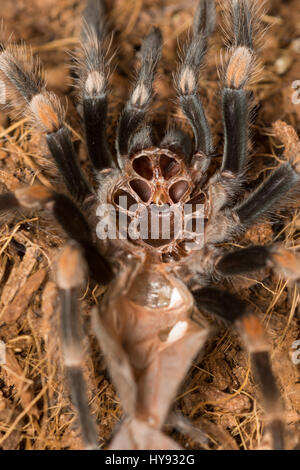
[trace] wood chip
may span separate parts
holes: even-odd
[[[58,293],[56,285],[53,281],[49,281],[46,285],[43,292],[42,299],[42,330],[41,334],[47,344],[48,342],[49,336],[52,332],[52,322],[56,307],[57,303]]]
[[[1,257],[0,264],[0,283],[1,283],[6,271],[6,268],[8,259],[6,255],[5,255]]]
[[[275,135],[283,144],[285,148],[284,155],[287,160],[297,164],[298,167],[300,159],[300,141],[296,131],[293,127],[282,121],[279,120],[274,123],[272,127]]]
[[[28,305],[33,294],[38,290],[45,278],[47,273],[46,269],[43,268],[38,271],[32,275],[30,277],[19,291],[12,303],[6,308],[2,317],[2,321],[9,323],[17,321],[22,314],[25,310]]]
[[[24,285],[28,277],[31,273],[36,263],[36,259],[39,250],[34,246],[27,248],[23,260],[19,263],[15,263],[8,280],[3,290],[1,299],[1,303],[5,306],[9,304],[14,298],[16,294]]]

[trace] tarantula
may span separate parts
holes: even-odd
[[[63,178],[71,197],[37,186],[21,189],[0,196],[0,211],[18,208],[49,210],[71,239],[62,250],[57,265],[57,279],[61,303],[61,338],[64,361],[73,403],[77,411],[85,448],[98,449],[97,430],[87,403],[82,367],[83,358],[77,296],[87,275],[107,288],[92,316],[93,329],[106,358],[111,377],[119,394],[125,417],[109,446],[110,449],[180,449],[179,445],[161,432],[174,396],[195,355],[203,350],[207,339],[216,330],[208,317],[222,321],[239,331],[250,354],[265,400],[265,408],[275,449],[283,448],[283,411],[278,388],[270,365],[269,350],[261,324],[245,302],[212,285],[223,279],[269,267],[293,281],[299,277],[299,257],[295,252],[276,246],[255,246],[225,253],[224,242],[235,239],[269,212],[300,181],[300,145],[292,128],[278,122],[279,134],[293,136],[293,144],[286,148],[287,161],[280,166],[249,196],[242,197],[249,146],[249,123],[251,115],[251,95],[246,88],[256,69],[255,38],[259,23],[259,8],[256,0],[227,0],[226,7],[232,38],[224,68],[221,100],[224,131],[224,150],[221,167],[212,175],[210,169],[214,150],[212,137],[198,91],[199,75],[210,37],[215,27],[215,5],[213,0],[200,0],[195,16],[192,34],[181,61],[175,81],[180,106],[193,132],[194,140],[176,127],[170,128],[161,142],[156,144],[149,124],[145,124],[146,114],[153,96],[153,82],[161,53],[162,37],[159,28],[154,28],[143,42],[139,53],[140,65],[132,92],[119,120],[116,142],[116,157],[111,153],[106,136],[108,83],[106,40],[105,6],[102,0],[88,0],[82,37],[82,51],[77,61],[87,148],[98,187],[96,193],[81,171],[66,124],[64,111],[55,95],[47,91],[33,60],[24,60],[24,52],[15,47],[2,45],[0,56],[0,74],[11,94],[11,105],[16,106],[21,96],[25,102],[22,109],[45,134],[48,147]],[[97,213],[101,222],[115,218],[117,237],[96,237]],[[156,210],[159,222],[158,237],[151,237],[150,223],[146,232],[139,232],[142,213],[148,221]],[[191,209],[186,227],[177,234],[174,214],[187,204]],[[167,234],[162,227],[166,217],[171,221],[171,231]]]

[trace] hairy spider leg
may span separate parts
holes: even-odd
[[[274,123],[278,133],[278,138],[282,139],[285,146],[284,155],[288,161],[280,165],[248,196],[244,200],[233,207],[232,209],[226,205],[226,196],[228,189],[224,191],[225,187],[221,181],[219,193],[218,188],[214,179],[210,182],[212,189],[215,193],[218,203],[217,208],[207,228],[206,238],[208,242],[220,242],[245,232],[249,228],[283,204],[293,191],[297,192],[300,179],[300,143],[297,135],[292,127],[282,122]],[[289,135],[289,139],[287,142],[283,136]]]
[[[85,218],[73,201],[66,196],[49,190],[41,186],[33,186],[28,188],[17,189],[14,193],[6,193],[0,195],[0,212],[3,212],[20,208],[30,210],[40,210],[45,209],[50,211],[69,237],[80,245],[84,256],[88,265],[92,278],[97,282],[105,285],[113,279],[113,274],[111,268],[107,262],[98,251],[93,243],[93,238],[91,230]]]
[[[209,38],[215,28],[215,20],[216,16],[215,9],[215,2],[211,0],[201,0],[197,9],[193,26],[193,31],[191,40],[187,47],[177,74],[176,81],[176,86],[179,97],[180,105],[185,115],[192,127],[195,139],[195,151],[204,153],[208,157],[213,151],[213,147],[211,131],[204,111],[198,91],[198,84],[203,60],[207,50]]]
[[[241,191],[245,176],[249,142],[249,126],[251,115],[251,94],[245,88],[257,70],[254,44],[260,25],[258,4],[244,0],[231,0],[225,2],[225,15],[229,38],[233,35],[223,74],[222,107],[222,113],[224,132],[224,147],[221,168],[209,181],[209,189],[211,196],[211,216],[218,214],[221,209],[229,206],[235,198]]]
[[[150,103],[153,96],[153,83],[159,60],[161,56],[162,40],[162,36],[160,30],[155,27],[143,41],[139,55],[141,64],[139,69],[134,87],[129,99],[126,104],[119,121],[117,132],[116,146],[118,157],[118,162],[121,169],[124,165],[124,158],[128,155],[128,151],[130,140],[144,120]]]
[[[81,434],[84,444],[86,450],[96,450],[98,447],[98,436],[96,424],[91,414],[88,403],[85,381],[82,368],[82,363],[84,359],[83,346],[83,337],[80,319],[80,311],[78,303],[78,299],[85,280],[88,268],[85,261],[80,245],[71,240],[63,249],[60,255],[57,265],[57,281],[61,303],[60,312],[60,323],[61,341],[65,371],[68,379],[73,404],[77,412],[77,415],[81,430]]]
[[[41,186],[35,186],[25,189],[19,189],[14,192],[0,195],[0,212],[21,208],[29,210],[40,210],[45,209],[51,212],[70,238],[68,243],[62,250],[57,265],[57,281],[61,301],[60,316],[61,338],[64,361],[72,398],[72,402],[77,410],[81,433],[86,449],[98,449],[97,429],[90,413],[86,396],[86,387],[82,369],[83,354],[82,349],[82,335],[80,324],[78,302],[79,291],[85,280],[87,273],[97,282],[103,285],[107,284],[114,278],[113,273],[108,263],[100,254],[93,243],[93,237],[89,225],[75,204],[67,196],[50,191]]]
[[[272,268],[278,275],[282,275],[290,281],[298,281],[300,277],[300,253],[291,249],[284,248],[276,245],[257,245],[232,251],[222,256],[217,262],[215,267],[218,273],[222,274],[224,276],[230,276],[248,274],[266,268]]]
[[[233,176],[237,177],[243,174],[247,160],[248,150],[249,127],[250,111],[250,94],[245,89],[256,70],[256,66],[254,48],[256,25],[260,25],[256,5],[245,0],[234,0],[228,3],[227,13],[228,19],[228,28],[235,34],[233,39],[224,73],[224,87],[222,93],[222,110],[224,130],[224,150],[221,169],[223,173],[229,172]]]
[[[9,45],[6,49],[3,45],[3,52],[0,53],[0,74],[13,91],[10,97],[12,106],[17,112],[30,117],[34,125],[35,125],[46,134],[46,140],[50,151],[63,178],[67,188],[75,200],[82,201],[93,192],[92,191],[80,168],[68,128],[64,125],[65,115],[65,111],[55,94],[46,90],[45,83],[42,77],[39,62],[35,60],[29,50],[24,47],[18,49]]]
[[[100,171],[107,168],[114,168],[116,164],[110,151],[107,139],[107,122],[108,100],[107,96],[110,59],[108,57],[109,45],[105,14],[105,7],[102,0],[88,0],[84,14],[84,23],[81,38],[82,49],[81,54],[75,55],[75,71],[79,78],[80,97],[83,108],[83,117],[88,154],[94,169]]]
[[[282,416],[283,414],[283,409],[280,397],[280,393],[271,367],[270,354],[270,347],[265,338],[265,334],[262,326],[258,319],[251,311],[247,303],[236,297],[224,291],[214,288],[206,287],[193,292],[196,303],[200,311],[213,315],[219,318],[228,325],[236,328],[240,334],[248,351],[250,354],[254,371],[261,388],[264,401],[264,406],[273,440],[273,448],[279,450],[284,448]]]
[[[194,151],[192,141],[190,137],[184,132],[176,126],[173,126],[168,128],[167,132],[160,144],[160,148],[168,149],[177,154],[181,156],[185,159],[186,163],[189,163],[192,155]]]

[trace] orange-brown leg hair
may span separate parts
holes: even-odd
[[[107,168],[116,167],[108,145],[106,128],[108,103],[107,94],[108,86],[109,66],[110,60],[108,56],[110,45],[107,35],[107,30],[105,18],[106,13],[105,8],[104,1],[100,0],[87,0],[84,15],[84,23],[81,38],[81,52],[75,56],[75,71],[78,77],[80,92],[80,100],[82,104],[86,140],[88,153],[92,164],[95,169],[100,171]]]
[[[251,106],[249,93],[245,88],[255,73],[256,67],[256,60],[254,50],[257,30],[260,24],[260,15],[258,2],[251,0],[226,0],[225,6],[228,34],[231,45],[225,67],[224,74],[224,87],[222,93],[222,107],[224,130],[224,150],[221,171],[225,176],[228,173],[233,177],[241,176],[244,172],[247,159],[248,149],[248,140],[250,113],[249,107]]]
[[[267,245],[263,246],[254,246],[233,251],[228,253],[220,258],[216,264],[216,271],[224,276],[230,276],[248,274],[268,267],[272,269],[280,275],[284,276],[288,280],[297,282],[300,277],[300,253],[295,250],[281,247],[277,245]]]
[[[193,292],[197,306],[200,311],[216,316],[229,326],[233,326],[239,331],[250,354],[255,375],[260,385],[264,399],[264,406],[269,428],[272,435],[274,449],[284,449],[282,415],[283,417],[283,410],[280,398],[280,394],[271,366],[269,352],[269,346],[265,338],[264,331],[262,326],[259,321],[250,311],[249,307],[245,302],[226,292],[215,288],[203,288]]]
[[[95,281],[106,285],[113,277],[113,273],[108,263],[100,254],[93,243],[93,239],[91,230],[85,218],[74,202],[66,196],[47,189],[41,186],[31,186],[33,187],[19,189],[12,193],[5,193],[0,196],[0,213],[17,209],[34,210],[48,210],[55,218],[64,230],[70,239],[74,240],[80,245],[89,268],[91,276]]]
[[[210,230],[207,230],[207,240],[211,243],[220,242],[242,233],[263,218],[273,212],[291,196],[293,190],[297,194],[300,177],[300,142],[296,132],[292,127],[281,121],[276,121],[273,126],[274,133],[278,139],[284,144],[285,149],[283,155],[287,161],[280,165],[274,170],[270,174],[258,187],[243,200],[229,211],[226,203],[226,199],[234,194],[233,190],[235,185],[230,183],[235,181],[234,178],[224,178],[224,174],[218,174],[210,180],[210,187],[214,202],[213,204],[212,217],[209,224]],[[256,258],[252,258],[254,263]],[[262,257],[262,249],[260,255]]]
[[[83,338],[79,313],[78,299],[80,290],[83,286],[87,272],[87,267],[79,245],[74,242],[69,242],[63,249],[57,264],[57,282],[59,289],[61,304],[60,324],[61,340],[65,371],[68,378],[72,401],[77,413],[81,431],[81,435],[86,449],[98,449],[98,444],[97,429],[93,418],[89,409],[85,382],[82,369],[83,353]]]
[[[69,131],[64,123],[65,117],[65,111],[56,95],[52,92],[47,92],[39,63],[26,48],[1,45],[3,50],[0,54],[0,77],[7,86],[8,93],[7,100],[15,112],[23,116],[30,117],[33,125],[46,134],[46,139],[48,147],[70,193],[77,200],[83,200],[91,193],[91,189],[80,168]]]
[[[182,58],[182,62],[179,68],[176,79],[176,86],[179,98],[180,105],[193,130],[195,141],[195,152],[199,152],[209,158],[213,151],[213,144],[210,126],[207,120],[198,91],[199,79],[208,45],[209,39],[215,28],[216,13],[214,0],[200,0],[195,15],[193,27],[193,34],[191,40],[187,46]]]
[[[124,159],[128,154],[130,142],[134,135],[145,119],[147,111],[153,97],[153,83],[159,60],[161,56],[162,40],[161,31],[155,27],[143,41],[139,55],[141,64],[139,68],[133,90],[127,103],[121,115],[117,132],[116,147],[118,155],[118,162],[121,169],[124,165]]]
[[[69,381],[73,404],[77,410],[82,434],[86,449],[97,449],[98,445],[97,432],[94,421],[91,417],[86,397],[86,389],[82,371],[82,338],[80,324],[78,302],[79,292],[84,282],[86,276],[88,272],[94,280],[105,285],[114,277],[109,265],[93,244],[91,230],[86,220],[75,204],[65,195],[56,193],[41,186],[36,186],[17,190],[13,193],[0,194],[0,213],[5,211],[18,209],[37,210],[45,209],[51,212],[70,238],[72,239],[63,249],[58,261],[57,270],[57,280],[61,302],[61,329],[62,347],[65,365]]]

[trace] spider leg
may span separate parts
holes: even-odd
[[[280,203],[280,199],[299,182],[300,166],[300,142],[297,134],[293,127],[288,125],[284,122],[280,121],[276,121],[273,125],[273,130],[275,135],[284,145],[284,153],[287,163],[281,165],[247,198],[238,206],[234,208],[241,225],[242,224],[246,227],[256,222],[256,220],[263,216],[274,207],[276,203]]]
[[[76,205],[67,196],[53,192],[41,186],[34,186],[32,187],[17,190],[13,193],[7,193],[0,195],[0,212],[22,208],[30,210],[36,210],[47,209],[50,211],[69,237],[74,240],[80,245],[88,265],[91,275],[95,281],[104,284],[108,283],[113,277],[112,271],[109,265],[106,261],[100,254],[93,243],[92,233],[86,220]]]
[[[283,435],[283,427],[281,419],[283,411],[280,397],[280,393],[271,367],[269,350],[269,346],[265,338],[263,328],[256,316],[251,313],[247,304],[240,299],[224,291],[214,288],[203,288],[193,292],[198,309],[221,319],[225,324],[234,326],[239,331],[250,354],[256,377],[260,385],[262,391],[264,402],[264,407],[267,414],[269,425],[273,440],[273,448],[279,450],[284,448]]]
[[[246,0],[227,0],[225,8],[229,36],[233,33],[233,38],[224,70],[222,98],[222,115],[224,131],[224,148],[221,169],[209,180],[212,204],[211,214],[215,214],[232,203],[241,190],[244,178],[248,154],[249,134],[249,124],[251,116],[251,94],[245,89],[251,79],[255,75],[257,68],[254,46],[257,31],[261,25],[259,19],[261,15],[259,3]]]
[[[253,193],[240,204],[234,208],[234,211],[239,220],[239,223],[245,227],[249,227],[255,223],[266,214],[275,207],[276,203],[280,203],[282,198],[299,182],[300,178],[299,173],[299,169],[292,164],[286,163],[271,173],[271,174]]]
[[[223,185],[222,175],[217,174],[217,180],[213,177],[210,182],[214,201],[212,205],[213,206],[212,217],[206,229],[207,242],[213,243],[220,242],[233,236],[241,233],[256,223],[262,218],[272,212],[277,207],[283,206],[285,197],[286,199],[292,192],[298,190],[297,185],[300,179],[300,142],[295,130],[284,122],[279,121],[274,124],[275,133],[284,144],[284,156],[288,161],[282,164],[267,177],[256,190],[243,201],[231,209],[228,205],[230,193],[229,189],[230,185]],[[229,178],[234,187],[238,179]]]
[[[124,166],[123,157],[128,154],[128,147],[130,140],[144,119],[153,94],[152,88],[156,70],[161,55],[162,37],[159,28],[153,28],[149,35],[145,39],[142,44],[141,49],[139,53],[141,64],[133,90],[129,99],[121,115],[118,127],[117,134],[116,146],[118,154],[118,161],[121,168]]]
[[[150,126],[145,125],[138,131],[133,135],[132,139],[130,139],[128,153],[129,156],[133,156],[134,154],[146,149],[153,147],[153,141],[152,130]]]
[[[209,441],[205,433],[197,426],[193,424],[181,414],[175,412],[171,412],[168,417],[167,426],[170,426],[175,429],[183,435],[202,445],[208,444]]]
[[[29,116],[35,125],[41,130],[46,133],[46,140],[51,153],[70,193],[77,200],[83,200],[91,193],[91,189],[84,176],[80,168],[71,139],[70,134],[67,128],[64,124],[65,112],[58,99],[55,94],[46,90],[44,81],[41,76],[39,63],[33,60],[32,54],[25,47],[18,50],[9,46],[0,53],[0,75],[7,85],[11,92],[11,100],[13,108],[25,116]]]
[[[293,250],[270,245],[272,246],[253,246],[228,253],[219,259],[216,265],[216,270],[224,276],[231,276],[244,274],[254,272],[267,267],[273,268],[277,273],[282,275],[287,279],[297,281],[300,277],[300,254]]]
[[[107,109],[108,105],[107,98],[108,66],[106,58],[109,45],[106,40],[106,29],[104,20],[105,16],[105,8],[102,0],[88,0],[84,16],[84,25],[81,38],[82,46],[82,55],[75,58],[77,71],[79,75],[79,80],[81,92],[81,99],[83,107],[83,116],[87,146],[89,156],[94,168],[100,171],[106,168],[114,168],[115,164],[107,142],[106,126],[107,122]]]
[[[176,127],[169,128],[160,145],[161,148],[166,148],[177,154],[181,155],[190,162],[190,158],[193,152],[193,147],[192,142],[189,136],[180,129]]]
[[[92,324],[93,329],[102,351],[105,354],[112,379],[118,391],[124,412],[130,417],[134,417],[137,399],[137,388],[132,369],[127,355],[121,343],[116,337],[115,332],[110,329],[101,318],[101,313],[97,307],[93,309]]]
[[[230,25],[230,30],[234,32],[234,38],[232,47],[230,51],[224,75],[224,88],[222,92],[222,110],[224,130],[224,149],[221,172],[237,176],[242,175],[244,171],[248,153],[249,121],[250,114],[249,107],[250,96],[245,87],[255,71],[254,38],[254,27],[258,22],[258,15],[256,11],[256,5],[245,0],[234,0],[229,3],[228,17]]]
[[[78,414],[78,417],[81,429],[81,434],[86,449],[98,449],[97,429],[93,418],[91,415],[88,404],[85,381],[82,369],[83,354],[82,347],[82,334],[80,323],[78,300],[79,294],[84,282],[87,268],[78,243],[70,242],[63,249],[58,261],[57,270],[57,280],[61,302],[60,321],[61,339],[65,370],[68,378],[72,401]]]
[[[201,152],[208,156],[213,152],[213,145],[210,127],[207,121],[198,91],[198,87],[199,77],[203,60],[207,49],[209,37],[215,29],[215,2],[212,0],[200,0],[196,13],[193,28],[193,35],[190,43],[189,43],[185,53],[176,78],[176,87],[178,91],[179,99],[181,107],[185,115],[192,127],[195,139],[195,148],[196,152]]]

